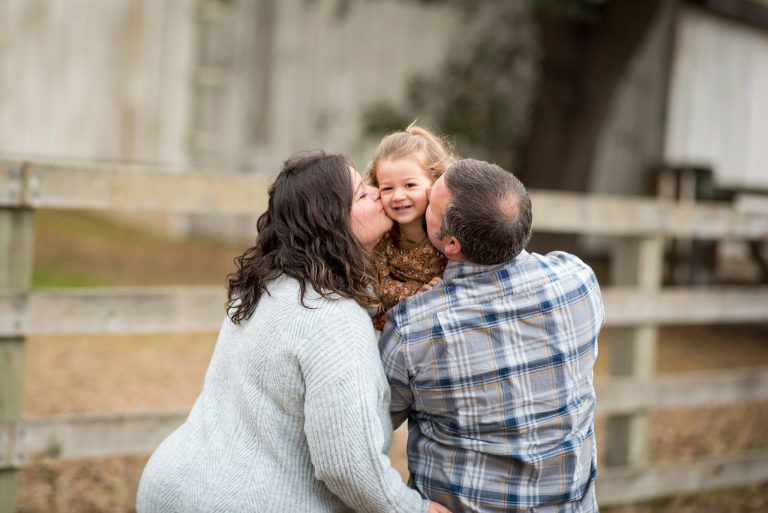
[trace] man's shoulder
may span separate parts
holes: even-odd
[[[537,308],[552,312],[559,311],[564,314],[572,315],[573,311],[570,307],[582,304],[588,306],[589,315],[588,320],[599,330],[605,321],[605,315],[600,286],[592,268],[578,257],[572,254],[561,251],[556,251],[543,255],[535,255],[535,259],[541,270],[538,283],[531,286],[529,291],[532,302],[538,304]]]
[[[563,251],[553,251],[546,254],[531,253],[531,257],[527,262],[527,268],[519,270],[523,274],[535,276],[537,274],[544,276],[549,280],[570,279],[582,279],[591,281],[595,280],[595,275],[593,269],[579,257],[571,253]]]
[[[555,250],[545,254],[531,253],[531,257],[538,263],[549,267],[566,266],[564,267],[573,266],[588,268],[590,267],[579,257],[569,252],[559,250]]]

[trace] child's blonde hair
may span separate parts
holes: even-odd
[[[439,178],[450,164],[458,160],[458,157],[453,154],[451,145],[448,141],[431,133],[422,127],[416,126],[414,122],[403,131],[395,132],[384,137],[376,149],[373,160],[368,165],[366,171],[366,180],[371,186],[379,187],[376,175],[376,167],[380,161],[411,157],[417,160],[422,167],[428,171],[433,182]]]

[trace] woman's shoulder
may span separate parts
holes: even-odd
[[[326,371],[329,376],[344,373],[350,366],[359,366],[371,370],[380,364],[375,333],[369,312],[352,299],[341,297],[334,293],[330,293],[325,297],[316,291],[307,283],[305,298],[305,306],[299,306],[300,312],[295,318],[301,326],[300,342],[302,358],[305,364],[311,361],[315,368],[320,360],[328,363],[329,367]],[[298,294],[298,281],[294,285]]]
[[[306,350],[312,353],[321,347],[326,352],[337,355],[342,348],[348,351],[355,347],[367,348],[370,344],[375,344],[375,335],[369,313],[355,301],[332,293],[321,295],[312,286],[310,282],[305,282],[303,304],[301,297],[301,281],[288,276],[282,276],[271,281],[267,286],[267,291],[262,297],[253,316],[239,328],[255,336],[261,337],[267,332],[278,339],[282,340],[301,352]]]
[[[284,275],[267,284],[267,289],[270,297],[294,306],[300,310],[303,316],[311,317],[313,321],[322,324],[326,321],[333,322],[341,316],[350,320],[371,321],[366,309],[352,299],[343,297],[332,291],[317,292],[309,280],[304,281],[303,294],[302,299],[302,282],[295,278]]]

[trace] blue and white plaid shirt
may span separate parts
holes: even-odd
[[[410,297],[392,308],[380,340],[380,351],[392,393],[390,410],[395,427],[409,419],[408,460],[412,486],[428,497],[444,504],[456,513],[512,511],[556,504],[545,511],[572,512],[597,512],[594,491],[596,453],[593,429],[595,400],[592,369],[597,355],[597,337],[605,318],[599,287],[592,269],[570,253],[554,252],[544,255],[524,251],[507,265],[486,266],[450,261],[441,282],[432,290]]]

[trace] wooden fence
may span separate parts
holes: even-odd
[[[41,208],[256,215],[266,202],[267,179],[239,174],[183,173],[152,169],[59,166],[39,163],[0,161],[0,511],[12,511],[15,493],[15,470],[41,459],[62,460],[148,453],[186,417],[187,411],[98,415],[72,415],[33,419],[20,419],[25,336],[47,334],[112,334],[214,330],[219,329],[225,292],[216,286],[30,290],[34,209]],[[709,406],[768,400],[768,369],[762,368],[666,376],[653,375],[659,324],[755,323],[768,321],[768,287],[660,287],[665,237],[764,240],[768,237],[768,213],[740,211],[731,205],[691,203],[643,198],[594,197],[588,195],[534,191],[533,196],[535,231],[610,236],[614,242],[611,269],[612,286],[603,288],[608,325],[615,328],[609,378],[597,380],[598,415],[606,416],[606,462],[598,474],[598,499],[602,505],[645,500],[672,494],[768,481],[768,449],[659,466],[646,461],[648,415],[651,410]]]

